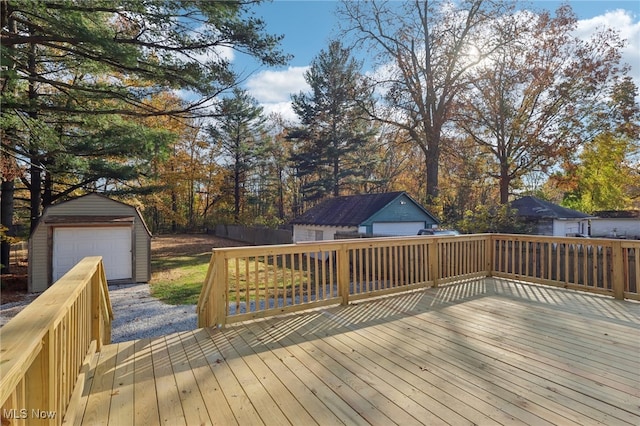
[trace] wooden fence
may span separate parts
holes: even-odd
[[[0,400],[2,404],[2,424],[62,424],[66,411],[72,401],[79,399],[83,391],[85,375],[88,371],[95,352],[100,350],[102,345],[110,343],[112,313],[105,274],[101,257],[86,257],[46,291],[32,302],[0,330],[0,340],[2,347],[0,354]]]
[[[424,287],[441,285],[467,278],[494,276],[588,291],[624,298],[640,299],[638,292],[640,276],[640,242],[631,241],[492,234],[455,236],[431,236],[343,240],[260,247],[214,248],[206,279],[198,303],[198,323],[200,327],[213,326],[338,303]]]
[[[219,237],[245,242],[254,245],[263,245],[286,244],[292,243],[292,231],[281,229],[272,229],[264,227],[251,227],[240,225],[215,225],[214,234]]]

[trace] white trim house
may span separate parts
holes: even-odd
[[[333,240],[337,233],[351,233],[366,236],[392,236],[417,235],[420,229],[430,228],[439,224],[438,220],[422,206],[404,192],[390,192],[390,193],[344,196],[327,199],[290,222],[293,226],[293,242]]]

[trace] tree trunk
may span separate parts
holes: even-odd
[[[237,225],[239,223],[240,215],[240,199],[241,195],[240,184],[240,171],[238,166],[236,165],[234,172],[234,220]]]
[[[284,206],[284,181],[283,172],[280,167],[278,170],[278,215],[279,219],[284,219],[285,215]]]
[[[429,140],[427,142],[428,149],[426,153],[426,204],[429,206],[436,206],[438,202],[439,190],[439,168],[440,146],[440,131],[439,130],[434,130],[433,134],[429,136]]]
[[[178,208],[177,195],[175,190],[171,190],[172,211],[173,215],[172,213],[171,227],[172,233],[176,233],[177,231],[177,222],[175,218],[177,217],[178,212]]]
[[[499,183],[500,191],[500,204],[507,204],[509,201],[509,190],[511,177],[509,175],[509,169],[507,164],[501,164],[500,171],[500,179]]]
[[[45,208],[52,204],[53,200],[53,182],[52,177],[50,172],[46,171],[45,170],[44,185],[42,203],[42,207]]]
[[[6,235],[9,236],[15,236],[15,230],[12,223],[14,208],[14,179],[2,180],[0,191],[0,222],[3,227],[7,228]],[[10,273],[10,242],[3,239],[0,243],[0,263],[2,264],[1,273],[6,274]]]
[[[39,220],[42,201],[41,193],[42,181],[39,150],[37,146],[36,136],[32,132],[29,136],[30,140],[29,158],[31,163],[30,170],[30,235],[32,234]],[[32,44],[29,51],[28,62],[30,77],[28,89],[28,96],[31,109],[29,113],[29,117],[34,120],[38,118],[37,105],[37,90],[35,81],[38,77],[36,65],[36,45]],[[33,36],[35,32],[32,28],[30,31]]]
[[[333,162],[333,194],[336,198],[340,195],[340,191],[339,172],[339,162],[338,158],[335,158]]]
[[[13,225],[14,203],[14,192],[15,186],[14,179],[16,176],[11,172],[6,175],[1,176],[0,193],[0,225],[7,229],[6,236],[15,236],[15,230]],[[2,274],[10,273],[10,242],[3,239],[0,242],[0,261]],[[15,130],[12,126],[5,130],[6,139],[2,142],[13,147],[15,142]],[[17,27],[15,19],[10,18],[7,24],[13,33],[17,33]],[[8,16],[6,8],[9,6],[3,2],[2,6],[2,10],[4,17]],[[11,159],[7,155],[4,160],[8,164],[15,164],[15,160]]]
[[[241,168],[243,165],[243,159],[240,152],[241,147],[240,142],[240,136],[237,134],[235,144],[235,149],[234,180],[234,221],[237,225],[240,221],[241,189],[241,175],[242,171]]]
[[[37,159],[37,154],[30,150],[32,165],[30,169],[30,235],[32,234],[39,220],[42,201],[41,192],[42,183],[41,170],[39,166],[33,163]]]

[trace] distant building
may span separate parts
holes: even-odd
[[[601,211],[593,213],[596,217],[591,220],[591,237],[640,239],[640,210],[631,210],[629,211]]]
[[[127,282],[148,282],[150,278],[150,248],[151,234],[141,214],[137,208],[95,193],[91,193],[84,196],[50,206],[46,208],[29,240],[29,278],[28,287],[30,292],[41,292],[61,277],[86,256],[102,256],[107,280]]]
[[[518,216],[533,227],[535,235],[562,236],[573,236],[582,235],[587,236],[590,234],[589,223],[593,216],[574,210],[531,196],[526,196],[511,202],[511,207],[517,210]]]
[[[439,224],[438,220],[421,205],[404,192],[392,192],[388,193],[344,196],[327,199],[290,222],[293,226],[293,242],[328,240],[335,239],[336,234],[345,233],[358,234],[366,236],[392,236],[417,235],[420,229],[430,228]]]

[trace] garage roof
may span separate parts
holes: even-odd
[[[593,217],[589,215],[575,210],[569,209],[553,203],[531,196],[526,196],[511,202],[511,207],[518,211],[518,215],[525,218],[536,219],[583,219]]]

